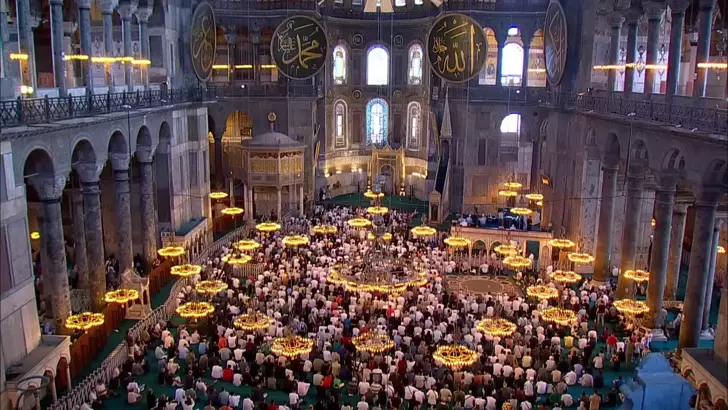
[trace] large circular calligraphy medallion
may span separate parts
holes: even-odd
[[[484,65],[486,57],[486,39],[482,28],[474,19],[462,14],[448,14],[436,19],[428,35],[427,42],[427,54],[430,65],[436,74],[444,80],[455,83],[460,83],[468,81],[478,75]]]
[[[547,78],[550,84],[557,85],[561,82],[563,75],[565,71],[568,45],[567,28],[567,22],[563,8],[557,0],[552,0],[547,10],[544,31],[544,47]]]
[[[204,1],[197,6],[193,15],[191,27],[190,42],[193,69],[197,77],[201,81],[205,81],[209,79],[216,56],[216,31],[215,20],[213,10],[210,4]]]
[[[305,16],[294,16],[281,23],[274,32],[271,45],[271,55],[280,73],[292,79],[300,80],[307,79],[317,74],[324,66],[328,51],[328,42],[326,34],[322,26],[317,21]]]

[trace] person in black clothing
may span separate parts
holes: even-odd
[[[146,397],[147,409],[150,410],[154,409],[157,405],[157,399],[152,389],[150,387],[147,391]]]

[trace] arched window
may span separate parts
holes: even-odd
[[[516,43],[510,43],[503,47],[503,65],[501,75],[501,85],[508,86],[520,86],[523,71],[524,53],[523,47]]]
[[[406,5],[406,0],[395,0],[395,6],[398,7],[405,7]]]
[[[501,123],[500,128],[501,133],[506,133],[519,134],[521,127],[521,115],[513,113],[515,114],[510,114],[503,119]]]
[[[340,148],[345,147],[346,143],[346,106],[343,101],[339,101],[335,103],[334,114],[334,131],[335,147]]]
[[[407,148],[415,150],[420,148],[421,134],[421,108],[419,103],[415,102],[411,102],[408,106],[407,138]]]
[[[544,53],[544,40],[543,33],[539,28],[534,34],[529,49],[527,77],[527,81],[526,85],[529,87],[546,87],[546,75]]]
[[[387,143],[388,127],[388,109],[387,102],[380,98],[375,98],[368,102],[366,109],[366,132],[367,144],[384,145]]]
[[[498,52],[499,45],[494,32],[491,28],[486,27],[484,30],[484,34],[486,38],[486,49],[487,51],[485,63],[479,74],[479,85],[496,85]]]
[[[333,74],[334,84],[339,85],[346,83],[346,49],[341,45],[339,45],[334,48],[333,53]]]
[[[413,85],[418,85],[422,83],[422,61],[423,55],[422,48],[419,44],[415,44],[410,47],[409,54],[408,84]]]
[[[370,49],[367,54],[367,85],[388,85],[388,79],[389,57],[387,50],[380,46],[375,46]]]

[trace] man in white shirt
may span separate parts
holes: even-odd
[[[298,405],[300,401],[300,398],[297,392],[290,392],[289,395],[289,405],[290,405],[292,409],[297,409]]]
[[[541,380],[536,383],[536,391],[538,395],[542,395],[547,393],[547,383]]]
[[[246,397],[243,401],[243,410],[253,410],[254,408],[254,403],[250,397]]]

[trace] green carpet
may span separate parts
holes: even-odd
[[[381,200],[382,205],[393,209],[408,212],[416,211],[427,214],[429,205],[427,201],[422,201],[416,198],[407,196],[386,196]],[[363,207],[370,206],[371,200],[363,196],[362,192],[338,196],[324,201],[318,201],[316,205],[333,205],[340,206]]]

